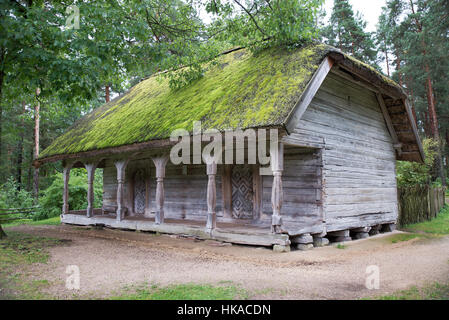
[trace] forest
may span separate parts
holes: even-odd
[[[77,120],[96,108],[118,96],[143,79],[157,72],[166,71],[161,76],[168,78],[172,91],[185,86],[201,77],[205,62],[212,62],[224,51],[238,47],[246,47],[255,52],[274,46],[296,47],[312,41],[327,43],[369,64],[393,79],[402,86],[409,96],[426,154],[425,164],[398,162],[397,177],[399,186],[435,184],[446,186],[449,160],[449,0],[387,0],[378,19],[377,32],[368,32],[363,15],[354,11],[348,0],[334,0],[332,11],[326,14],[323,8],[324,0],[130,0],[88,1],[0,0],[0,208],[18,208],[39,205],[39,209],[31,215],[35,220],[59,215],[62,204],[62,168],[60,163],[50,163],[36,169],[32,165],[34,159],[58,136]],[[87,179],[85,169],[74,169],[70,182],[70,209],[86,208]],[[101,171],[97,170],[95,181],[95,200],[101,203],[102,189]]]

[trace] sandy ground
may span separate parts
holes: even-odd
[[[141,284],[147,282],[162,285],[185,283],[207,283],[216,284],[228,281],[248,290],[252,299],[350,299],[387,294],[416,285],[420,286],[436,281],[448,282],[449,278],[449,237],[429,240],[413,240],[393,244],[388,239],[392,234],[382,234],[368,239],[346,242],[346,249],[338,249],[334,246],[317,248],[307,251],[293,251],[289,253],[275,253],[271,249],[236,245],[224,246],[212,241],[201,241],[173,236],[107,229],[99,230],[82,227],[64,225],[58,226],[33,226],[23,225],[8,229],[43,236],[69,239],[66,245],[50,248],[50,261],[46,264],[33,266],[31,277],[50,280],[49,293],[61,298],[70,298],[75,293],[65,288],[67,265],[78,265],[80,270],[81,286],[78,295],[90,297],[106,297],[116,293],[125,286]],[[368,290],[365,286],[366,268],[371,265],[378,265],[380,273],[380,289]]]

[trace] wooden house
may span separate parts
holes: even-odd
[[[291,244],[303,248],[325,244],[328,240],[341,241],[365,237],[383,230],[393,230],[398,214],[397,190],[395,168],[396,160],[423,162],[423,152],[412,111],[406,95],[400,86],[371,67],[331,47],[319,43],[292,49],[273,48],[254,54],[245,49],[234,50],[221,55],[216,62],[207,65],[203,77],[179,89],[171,89],[167,78],[160,74],[145,79],[125,93],[82,118],[43,151],[35,166],[52,161],[62,161],[64,169],[64,183],[62,223],[81,225],[104,225],[109,227],[185,235],[228,242],[267,246],[273,246],[277,250],[289,250]],[[271,164],[267,174],[260,163],[226,164],[215,163],[173,164],[168,156],[175,142],[169,139],[174,129],[185,129],[194,136],[193,121],[202,121],[202,129],[215,129],[220,132],[250,128],[278,130],[279,139],[277,151],[270,151]],[[68,179],[72,167],[86,167],[88,174],[88,207],[83,211],[71,211],[68,205]],[[96,169],[103,169],[103,207],[93,208],[93,177]]]

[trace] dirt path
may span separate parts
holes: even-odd
[[[67,265],[76,265],[80,268],[81,288],[78,294],[94,297],[107,297],[125,286],[147,282],[163,285],[192,282],[215,284],[224,281],[230,281],[250,291],[252,298],[275,299],[351,299],[391,293],[415,285],[421,286],[434,281],[449,281],[449,237],[430,240],[413,240],[393,244],[388,239],[391,233],[346,243],[347,248],[341,249],[331,246],[305,251],[295,251],[288,253],[275,253],[269,249],[244,246],[221,246],[214,242],[180,238],[172,236],[104,229],[98,230],[72,226],[31,226],[23,225],[9,229],[36,235],[69,239],[71,244],[50,248],[51,257],[48,264],[33,267],[31,274],[37,278],[50,280],[50,293],[60,298],[70,298],[74,293],[65,289],[66,269]],[[369,290],[365,287],[366,269],[370,265],[378,265],[380,272],[380,290]]]

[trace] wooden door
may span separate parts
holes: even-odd
[[[253,201],[254,197],[253,182],[253,171],[251,165],[234,165],[232,168],[231,178],[232,190],[232,217],[238,219],[253,219],[254,205]]]
[[[139,214],[145,214],[146,190],[145,173],[143,169],[140,169],[135,172],[134,177],[133,186],[134,184],[134,213]]]

